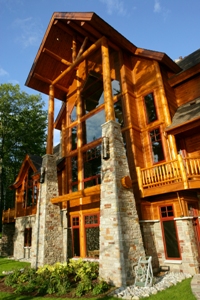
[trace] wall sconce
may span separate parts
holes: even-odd
[[[103,159],[106,160],[110,158],[109,143],[109,138],[107,137],[103,137],[102,140],[102,151]]]
[[[45,175],[45,169],[46,168],[42,167],[40,169],[40,183],[44,183]]]

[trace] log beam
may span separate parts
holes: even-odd
[[[49,90],[49,97],[48,114],[48,126],[47,143],[46,154],[48,154],[52,155],[53,153],[53,138],[54,120],[54,86],[52,85],[50,85]]]
[[[96,51],[101,45],[102,39],[104,38],[100,38],[100,39],[90,46],[77,60],[73,63],[55,79],[52,83],[54,85],[60,81],[63,77],[71,71],[83,61],[90,55]]]
[[[53,58],[58,61],[68,66],[71,65],[71,62],[68,61],[64,59],[58,55],[54,53],[46,48],[44,48],[43,51],[45,53]]]
[[[111,78],[110,67],[109,54],[109,50],[107,41],[105,37],[103,37],[102,40],[101,44],[102,58],[103,79],[104,92],[105,112],[106,118],[106,122],[112,120],[114,121],[115,119],[115,115],[112,96]]]

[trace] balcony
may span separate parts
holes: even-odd
[[[177,155],[177,159],[167,162],[158,164],[148,168],[143,168],[137,167],[137,172],[139,188],[141,192],[141,197],[145,197],[150,196],[182,190],[185,189],[191,189],[200,188],[200,158],[183,158],[179,155]]]
[[[16,222],[15,221],[15,208],[10,209],[9,207],[9,209],[2,212],[2,222],[3,224],[8,223]]]
[[[16,217],[20,217],[32,215],[35,215],[36,213],[37,208],[36,205],[31,206],[24,208],[21,207],[21,203],[17,205],[17,209],[13,208],[12,209],[4,210],[2,213],[2,224],[15,222]]]

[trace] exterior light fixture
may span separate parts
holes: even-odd
[[[45,169],[46,168],[42,167],[40,169],[40,183],[44,183],[45,175]]]
[[[104,160],[106,160],[110,158],[109,142],[109,138],[107,137],[103,137],[102,140],[102,155]]]

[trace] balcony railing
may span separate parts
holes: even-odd
[[[7,210],[3,211],[2,216],[2,222],[3,224],[7,223],[11,223],[15,221],[15,208],[10,209],[10,208]]]
[[[183,158],[179,155],[177,155],[177,159],[168,162],[162,163],[152,166],[148,168],[143,168],[137,167],[138,182],[142,197],[148,196],[161,193],[174,191],[191,188],[199,187],[200,175],[200,158]],[[194,181],[198,181],[198,184],[195,185]]]

